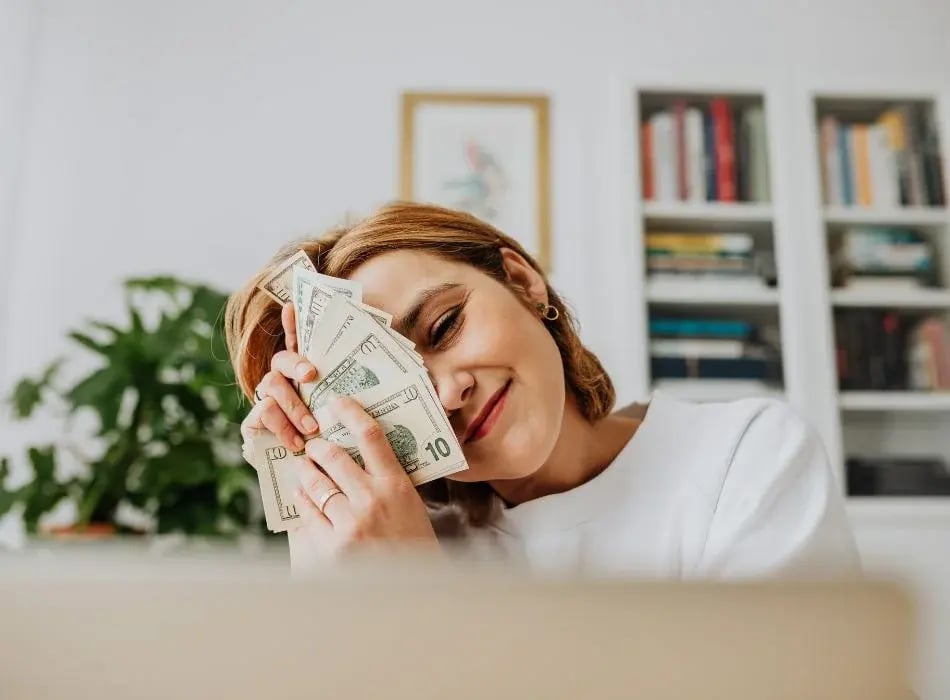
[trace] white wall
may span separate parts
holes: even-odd
[[[807,0],[542,1],[484,0],[474,5],[440,0],[375,1],[207,0],[35,0],[35,49],[29,54],[30,2],[4,0],[0,13],[0,98],[20,107],[0,114],[0,291],[8,290],[0,300],[0,392],[6,393],[13,380],[64,349],[63,330],[85,315],[118,313],[117,280],[132,274],[171,272],[234,288],[288,237],[332,223],[349,211],[363,212],[396,193],[398,93],[407,88],[546,91],[552,98],[554,281],[577,306],[588,341],[613,369],[625,361],[610,349],[611,310],[598,293],[597,246],[603,200],[603,129],[609,73],[657,75],[719,71],[724,82],[765,73],[775,80],[803,81],[832,72],[844,75],[945,74],[950,66],[950,4],[944,0]],[[29,114],[19,182],[14,186],[17,159],[4,157],[24,108]],[[941,554],[907,536],[897,544],[870,534],[869,552],[877,544],[915,551],[916,562]],[[947,585],[945,573],[922,567],[929,588]],[[28,94],[19,81],[32,54]],[[950,695],[950,676],[940,681]]]
[[[26,117],[28,74],[33,24],[34,4],[28,0],[5,0],[0,5],[0,338],[6,338],[9,290],[12,268],[12,251],[15,232],[16,207],[19,181],[19,170],[22,163],[24,132]],[[0,378],[7,353],[7,343],[0,344]],[[0,383],[0,391],[6,388]]]
[[[950,65],[950,4],[938,0],[804,3],[748,0],[657,2],[568,1],[555,4],[485,0],[476,9],[434,0],[390,2],[193,1],[39,0],[39,35],[33,72],[28,151],[18,198],[19,221],[13,241],[4,333],[9,348],[0,366],[0,388],[63,347],[62,329],[84,314],[116,312],[116,279],[127,274],[171,271],[234,287],[278,244],[293,235],[334,221],[349,210],[363,211],[395,194],[398,92],[407,87],[544,90],[553,97],[555,281],[578,306],[588,339],[613,367],[624,361],[609,352],[609,308],[598,305],[596,260],[587,254],[598,238],[599,152],[608,72],[615,70],[670,73],[701,64],[726,79],[766,68],[779,78],[798,72],[935,72]]]

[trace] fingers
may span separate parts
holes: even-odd
[[[273,399],[298,432],[303,435],[310,435],[317,432],[318,426],[315,419],[297,391],[290,383],[285,376],[273,370],[266,374],[258,386],[265,397]]]
[[[336,526],[352,520],[347,497],[345,493],[332,496],[324,501],[325,496],[331,492],[339,489],[338,485],[328,476],[322,472],[310,460],[297,460],[299,481],[301,485],[299,495],[305,496],[305,501],[309,501],[309,505],[320,514],[320,504],[324,500],[322,514],[330,523]]]
[[[271,370],[278,372],[286,378],[301,381],[310,381],[316,377],[316,368],[304,357],[295,352],[287,350],[276,353],[272,359],[271,366]]]
[[[259,402],[254,405],[241,424],[241,434],[244,441],[247,442],[260,435],[265,429],[261,420],[262,413],[264,409],[263,402]]]
[[[282,324],[285,336],[285,344],[286,350],[295,353],[298,351],[298,342],[296,326],[295,311],[293,303],[286,303],[282,308],[281,316]]]
[[[256,405],[254,410],[259,410],[261,424],[278,438],[283,445],[294,452],[299,452],[304,449],[305,443],[298,430],[290,421],[284,411],[273,397],[268,396]]]
[[[313,438],[307,441],[306,448],[307,456],[312,460],[346,493],[349,498],[359,498],[365,495],[368,491],[367,477],[363,470],[342,446],[320,438]]]
[[[367,414],[363,407],[350,397],[338,397],[331,403],[331,410],[354,438],[363,461],[366,472],[375,476],[393,476],[401,474],[405,477],[405,472],[397,459],[382,427],[377,421]],[[319,464],[324,465],[320,459],[315,459]]]

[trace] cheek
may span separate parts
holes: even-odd
[[[556,344],[548,331],[525,314],[517,323],[502,330],[474,334],[486,347],[486,351],[498,355],[490,365],[505,368],[514,380],[504,431],[499,440],[481,447],[476,445],[465,453],[471,469],[452,477],[465,482],[493,479],[526,477],[538,470],[550,456],[560,434],[566,396],[562,361]]]

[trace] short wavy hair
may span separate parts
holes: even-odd
[[[559,318],[544,322],[558,348],[563,364],[566,390],[586,419],[593,422],[609,414],[615,402],[615,392],[612,382],[597,357],[581,343],[574,315],[553,288],[536,260],[516,241],[485,222],[469,214],[432,205],[396,201],[386,205],[355,223],[334,228],[320,236],[296,241],[283,247],[266,266],[228,299],[225,322],[227,344],[239,386],[248,400],[269,368],[272,356],[285,347],[279,304],[258,288],[258,284],[298,250],[304,250],[319,273],[346,278],[362,264],[380,254],[398,249],[418,250],[451,261],[470,265],[505,285],[523,302],[527,303],[524,292],[508,281],[501,252],[505,247],[516,251],[545,279],[550,304],[559,311]],[[491,521],[496,499],[490,485],[483,483],[465,483],[441,479],[419,488],[429,507],[456,506],[470,525],[481,526]]]

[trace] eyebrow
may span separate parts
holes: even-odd
[[[460,283],[444,283],[424,290],[418,294],[406,313],[396,319],[393,323],[393,328],[408,338],[412,337],[419,319],[427,304],[444,293],[462,287]]]

